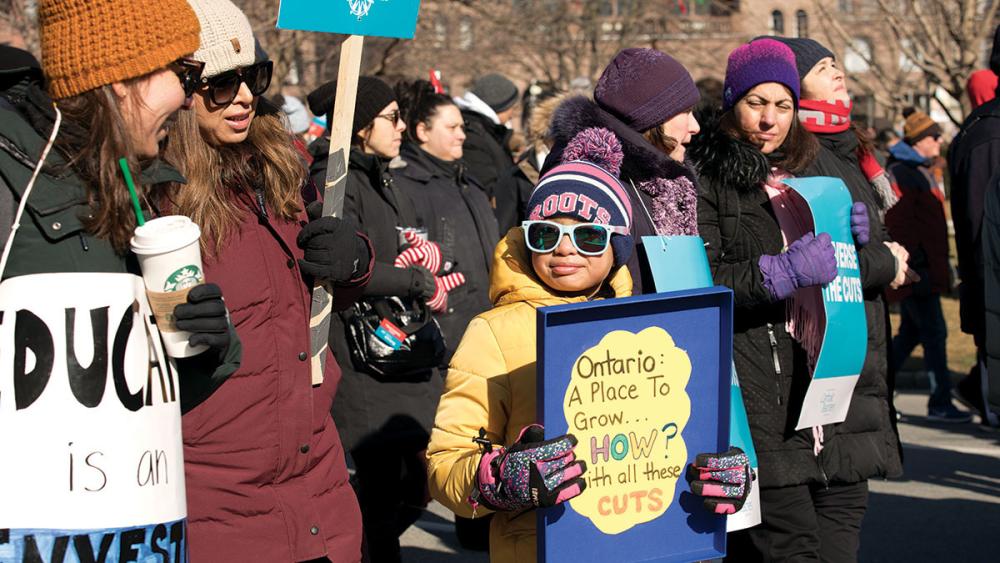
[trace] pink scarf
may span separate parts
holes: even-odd
[[[795,340],[801,344],[807,355],[810,377],[815,367],[822,344],[823,328],[826,323],[821,287],[809,287],[797,290],[792,297],[786,300],[786,330]],[[782,170],[773,167],[764,188],[769,197],[782,234],[784,246],[815,230],[811,214],[805,202],[796,192],[781,182],[793,176]],[[814,442],[814,454],[818,456],[823,447],[823,426],[812,427]]]

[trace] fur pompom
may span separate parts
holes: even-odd
[[[592,127],[580,131],[569,143],[563,153],[562,158],[563,162],[578,160],[586,161],[598,165],[616,176],[620,174],[621,165],[624,157],[621,145],[614,133],[607,129],[598,127]]]

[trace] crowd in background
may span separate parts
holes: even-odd
[[[136,222],[116,161],[123,156],[140,175],[141,207],[148,217],[183,214],[199,224],[207,282],[176,309],[177,322],[210,350],[177,363],[181,376],[190,555],[194,561],[400,561],[399,536],[419,518],[432,496],[454,511],[460,542],[501,562],[534,560],[536,507],[560,503],[583,491],[586,467],[573,459],[571,436],[544,441],[535,430],[535,307],[655,292],[642,236],[701,235],[716,282],[734,291],[734,355],[759,464],[763,524],[729,535],[729,560],[856,561],[870,478],[900,476],[903,470],[893,402],[894,374],[920,344],[931,383],[927,418],[941,422],[997,424],[987,375],[1000,367],[1000,101],[993,99],[1000,62],[1000,34],[988,70],[969,78],[974,109],[944,155],[943,128],[920,108],[904,111],[901,130],[871,131],[851,120],[851,95],[838,59],[821,43],[807,38],[758,37],[730,52],[720,99],[700,93],[683,63],[655,49],[626,48],[611,60],[591,91],[527,93],[499,72],[477,77],[460,96],[426,80],[359,79],[342,217],[321,214],[331,141],[326,134],[305,142],[314,114],[333,122],[337,82],[325,83],[302,100],[268,93],[273,66],[242,11],[228,0],[168,0],[145,5],[129,0],[43,0],[39,6],[42,58],[4,46],[0,107],[0,225],[11,256],[3,279],[40,272],[139,272],[127,244]],[[868,335],[865,361],[844,423],[791,431],[816,356],[810,325],[793,319],[820,315],[796,290],[824,285],[836,277],[835,253],[828,233],[796,232],[782,212],[788,177],[830,176],[842,179],[851,195],[850,222],[859,261]],[[952,387],[941,298],[953,290],[943,180],[946,171],[957,247],[963,330],[974,335],[979,360],[968,376]],[[718,515],[739,510],[753,480],[741,451],[699,455],[732,475],[695,468],[690,488]],[[332,355],[319,382],[309,370],[310,291],[320,281],[333,288],[334,310],[328,339]],[[7,240],[31,175],[38,176],[13,243]],[[124,44],[111,15],[127,12],[136,43]],[[534,476],[545,452],[561,452],[538,483]],[[899,304],[900,325],[889,327],[890,302]],[[400,331],[395,338],[374,332],[385,321]],[[598,220],[579,200],[607,213]],[[519,111],[522,132],[509,125]]]

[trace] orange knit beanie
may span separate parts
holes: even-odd
[[[40,0],[38,15],[41,39],[42,67],[48,81],[49,94],[55,99],[70,97],[101,86],[141,76],[163,67],[182,56],[192,54],[199,46],[199,22],[186,0]]]

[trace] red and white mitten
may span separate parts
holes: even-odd
[[[396,267],[404,268],[414,264],[420,265],[426,268],[430,271],[435,274],[439,273],[443,261],[440,246],[434,242],[430,242],[425,240],[415,233],[408,231],[403,231],[403,237],[410,246],[398,255],[394,262]]]
[[[434,295],[426,302],[432,311],[440,313],[447,309],[447,300],[448,292],[464,284],[466,280],[464,275],[460,271],[444,276],[435,277],[435,281],[436,287]]]

